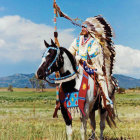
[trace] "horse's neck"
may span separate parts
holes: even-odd
[[[63,54],[64,60],[64,64],[62,68],[60,70],[60,74],[64,74],[68,72],[71,74],[75,73],[74,72],[73,67],[70,60],[65,52]]]

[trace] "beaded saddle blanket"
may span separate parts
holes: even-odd
[[[83,76],[79,92],[66,93],[65,95],[65,99],[62,101],[66,103],[67,108],[70,113],[72,117],[72,118],[77,117],[79,117],[81,114],[81,112],[84,116],[85,114],[84,109],[86,98],[86,96],[88,88],[88,75],[84,70],[83,75]]]

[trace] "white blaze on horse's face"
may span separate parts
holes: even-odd
[[[49,54],[50,56],[50,52],[48,52],[48,50],[43,54],[41,64],[40,63],[39,67],[43,66],[41,65],[46,62],[46,58]]]
[[[39,69],[41,67],[44,62],[45,64],[46,59],[47,58],[43,57],[40,65],[39,64]]]
[[[48,51],[46,57],[51,53],[49,52]]]

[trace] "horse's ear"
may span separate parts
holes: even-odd
[[[50,46],[44,39],[44,43],[47,48]]]
[[[52,46],[56,48],[57,47],[53,40],[51,38],[51,42]]]

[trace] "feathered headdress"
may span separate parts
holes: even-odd
[[[86,26],[89,32],[94,34],[95,35],[103,38],[108,40],[109,39],[114,36],[113,30],[109,23],[100,15],[97,16],[88,18],[87,18],[85,22],[83,22],[83,25],[87,25]]]
[[[87,29],[91,35],[95,36],[99,41],[99,42],[101,45],[103,49],[104,61],[104,67],[103,65],[104,69],[103,70],[106,75],[107,81],[109,92],[113,91],[112,90],[112,78],[111,80],[113,69],[115,54],[115,52],[112,40],[112,38],[114,35],[113,31],[109,23],[100,15],[97,16],[88,18],[87,18],[85,22],[83,22],[83,25],[86,25]]]

